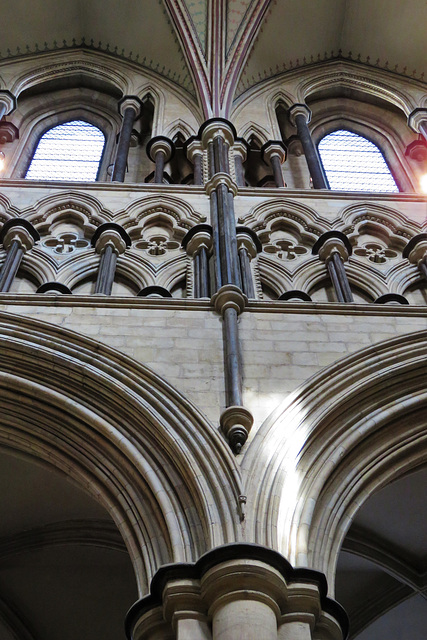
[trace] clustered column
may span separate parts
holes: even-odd
[[[242,138],[236,138],[233,148],[234,156],[234,163],[236,179],[236,184],[240,187],[246,187],[245,174],[243,164],[247,157],[249,146],[247,142]]]
[[[286,159],[287,150],[285,144],[281,141],[270,141],[263,145],[261,150],[264,161],[268,162],[271,167],[276,187],[281,188],[286,186],[283,176],[282,165]]]
[[[344,262],[347,261],[352,252],[352,247],[347,237],[342,233],[338,231],[330,231],[321,235],[313,247],[312,252],[314,255],[318,254],[321,260],[325,261],[337,298],[338,302],[354,302],[347,275],[345,271]]]
[[[207,192],[210,197],[213,235],[213,250],[215,273],[216,292],[213,298],[215,308],[223,319],[223,332],[226,408],[222,413],[220,419],[221,428],[234,452],[239,453],[248,436],[253,420],[251,413],[243,407],[242,394],[242,370],[238,332],[238,317],[244,309],[247,299],[242,290],[242,280],[237,243],[234,207],[234,197],[237,193],[237,186],[230,177],[229,154],[236,135],[234,128],[229,122],[221,118],[215,118],[204,123],[199,132],[203,147],[207,152],[209,171],[209,180],[206,185]]]
[[[296,126],[298,138],[300,139],[302,145],[312,181],[315,189],[330,189],[329,184],[319,156],[318,151],[312,139],[308,124],[311,119],[311,111],[305,104],[295,104],[289,109],[288,113],[289,119],[292,125]]]
[[[131,244],[131,240],[125,230],[117,224],[113,223],[106,223],[99,226],[92,238],[91,242],[100,256],[100,261],[95,289],[95,294],[111,295],[112,287],[114,282],[117,260],[118,256],[123,253]]]
[[[189,160],[193,165],[193,179],[194,185],[203,185],[203,149],[200,140],[195,136],[191,136],[187,141],[184,146],[187,156]]]
[[[422,277],[427,280],[427,233],[419,234],[410,240],[402,252],[403,257],[408,259],[413,264],[417,265]]]
[[[408,120],[408,124],[412,130],[418,133],[422,134],[427,142],[427,108],[417,108],[409,115]]]
[[[170,161],[174,154],[175,148],[172,140],[164,136],[158,136],[151,138],[147,145],[147,154],[151,161],[155,163],[154,180],[152,181],[156,184],[163,184],[164,172],[165,164]]]
[[[125,96],[120,101],[118,106],[119,112],[123,118],[116,154],[112,177],[112,181],[124,182],[133,126],[135,121],[141,115],[142,101],[136,96]]]
[[[210,278],[209,259],[212,248],[212,227],[207,224],[201,224],[195,226],[187,233],[182,242],[182,246],[193,260],[193,294],[195,298],[209,298],[211,289]]]
[[[7,251],[7,256],[0,272],[0,292],[8,292],[16,275],[22,261],[24,254],[34,246],[35,242],[40,240],[39,234],[27,220],[13,219],[6,222],[3,226],[0,235],[0,240]]]
[[[240,637],[249,640],[345,640],[348,632],[348,620],[344,610],[337,602],[327,597],[327,584],[324,574],[308,569],[294,569],[279,553],[261,546],[234,543],[217,548],[205,554],[194,564],[169,565],[160,569],[152,580],[151,593],[133,606],[127,615],[126,628],[128,640],[235,640]]]
[[[13,112],[16,108],[16,98],[12,93],[7,90],[0,90],[0,120],[6,115],[8,115]]]
[[[256,257],[257,253],[263,249],[261,243],[255,232],[247,227],[240,226],[236,228],[237,245],[241,272],[242,286],[244,294],[250,299],[256,298],[254,285],[254,281],[251,268],[251,260]]]

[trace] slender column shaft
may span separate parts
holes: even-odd
[[[133,107],[129,106],[124,111],[123,119],[119,139],[116,156],[112,178],[113,181],[124,182],[128,155],[129,151],[132,131],[134,122],[136,115],[136,111]]]
[[[95,289],[95,294],[111,295],[114,279],[117,260],[117,255],[112,246],[109,243],[105,248],[101,255],[97,281]]]
[[[276,187],[280,188],[285,187],[285,184],[282,171],[282,168],[279,156],[273,154],[270,159],[271,167],[273,172],[273,176],[275,181]]]
[[[197,298],[201,297],[200,292],[201,287],[200,268],[200,253],[196,253],[196,254],[193,259],[193,263],[194,285],[194,294],[195,298]]]
[[[297,133],[303,147],[304,152],[309,170],[313,183],[314,189],[328,189],[329,185],[321,163],[319,155],[311,137],[310,131],[304,115],[299,113],[295,118],[295,122],[297,127]]]
[[[420,124],[419,127],[421,135],[422,134],[426,141],[427,141],[427,120],[423,120]]]
[[[427,280],[427,256],[425,256],[419,263],[419,268],[421,272],[421,273]]]
[[[217,202],[219,233],[219,242],[220,248],[219,257],[222,285],[227,284],[232,284],[241,287],[240,274],[237,259],[237,245],[233,201],[233,197],[225,184],[220,184],[217,188]]]
[[[155,165],[154,184],[163,184],[163,178],[165,162],[165,156],[164,151],[160,150],[155,154]]]
[[[202,246],[199,253],[199,259],[200,281],[200,298],[209,297],[210,293],[209,267],[209,260],[208,251],[206,247]]]
[[[21,263],[24,252],[23,248],[18,240],[13,240],[8,250],[6,258],[0,273],[0,292],[8,292],[11,286]]]
[[[238,187],[242,187],[246,186],[245,179],[245,174],[243,166],[243,160],[241,156],[237,154],[236,154],[234,159],[235,163],[235,168],[236,180]]]
[[[247,640],[277,640],[277,624],[275,615],[272,609],[263,602],[250,599],[245,601],[243,598],[240,600],[229,602],[225,599],[225,604],[213,615],[213,640],[234,640],[241,638]]]
[[[278,633],[278,640],[312,640],[312,636],[310,627],[309,623],[305,622],[297,621],[289,621],[279,626]]]
[[[335,265],[333,261],[329,260],[327,263],[327,268],[333,285],[335,290],[338,302],[345,302],[345,300],[341,287],[339,279],[337,274]]]
[[[0,121],[6,113],[6,104],[0,101]]]
[[[213,142],[209,142],[208,145],[207,149],[208,153],[208,157],[209,177],[211,177],[216,172],[215,167],[214,146]]]
[[[342,259],[338,252],[334,251],[331,257],[335,266],[336,271],[338,279],[339,280],[345,303],[346,302],[353,302],[353,296],[350,287],[348,279],[344,266]]]
[[[203,157],[201,153],[196,153],[194,156],[194,184],[197,185],[202,185],[203,183]]]
[[[242,406],[242,382],[241,365],[238,338],[237,311],[233,308],[229,308],[224,311],[223,320],[224,342],[226,404],[228,406]]]
[[[239,250],[239,255],[242,279],[243,291],[248,298],[255,298],[255,294],[249,256],[246,248],[242,247]]]

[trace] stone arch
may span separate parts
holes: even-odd
[[[236,465],[226,444],[199,411],[150,370],[110,348],[70,331],[41,322],[9,314],[0,314],[0,348],[2,352],[0,378],[2,413],[0,444],[33,455],[61,470],[105,506],[116,523],[128,548],[136,573],[140,593],[144,593],[154,572],[162,563],[194,560],[207,549],[234,539],[237,525],[235,510],[241,492]]]
[[[341,545],[355,513],[372,492],[427,461],[427,425],[425,419],[427,397],[424,387],[426,370],[427,332],[422,331],[373,345],[337,362],[314,376],[298,389],[265,421],[247,452],[244,463],[250,488],[249,495],[255,502],[253,529],[256,540],[280,550],[294,565],[311,567],[324,572],[333,591],[336,562]],[[267,514],[265,527],[255,522],[261,513]],[[264,488],[261,496],[258,489],[261,483]]]

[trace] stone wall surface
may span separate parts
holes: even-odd
[[[42,304],[27,295],[20,305],[17,295],[13,302],[4,295],[0,310],[33,318],[80,333],[112,347],[152,369],[191,401],[216,425],[224,405],[222,322],[206,301],[197,304],[181,301],[159,302],[152,300],[143,302],[114,298],[104,301],[90,297],[91,305],[84,306],[44,298]],[[422,307],[401,308],[360,305],[328,305],[307,304],[305,308],[297,304],[276,303],[272,310],[261,303],[252,303],[251,308],[242,314],[239,321],[241,351],[242,355],[244,402],[255,418],[251,438],[270,413],[294,390],[311,376],[348,355],[385,340],[427,328],[427,310]]]

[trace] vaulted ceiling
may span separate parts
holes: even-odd
[[[136,2],[132,0],[70,0],[59,7],[55,0],[45,0],[41,5],[27,0],[17,0],[2,7],[2,36],[0,48],[2,58],[82,44],[128,58],[168,78],[188,91],[199,103],[206,115],[227,115],[235,97],[258,82],[302,65],[340,56],[377,66],[423,80],[425,65],[425,26],[427,22],[427,3],[423,0],[329,0],[147,0]]]

